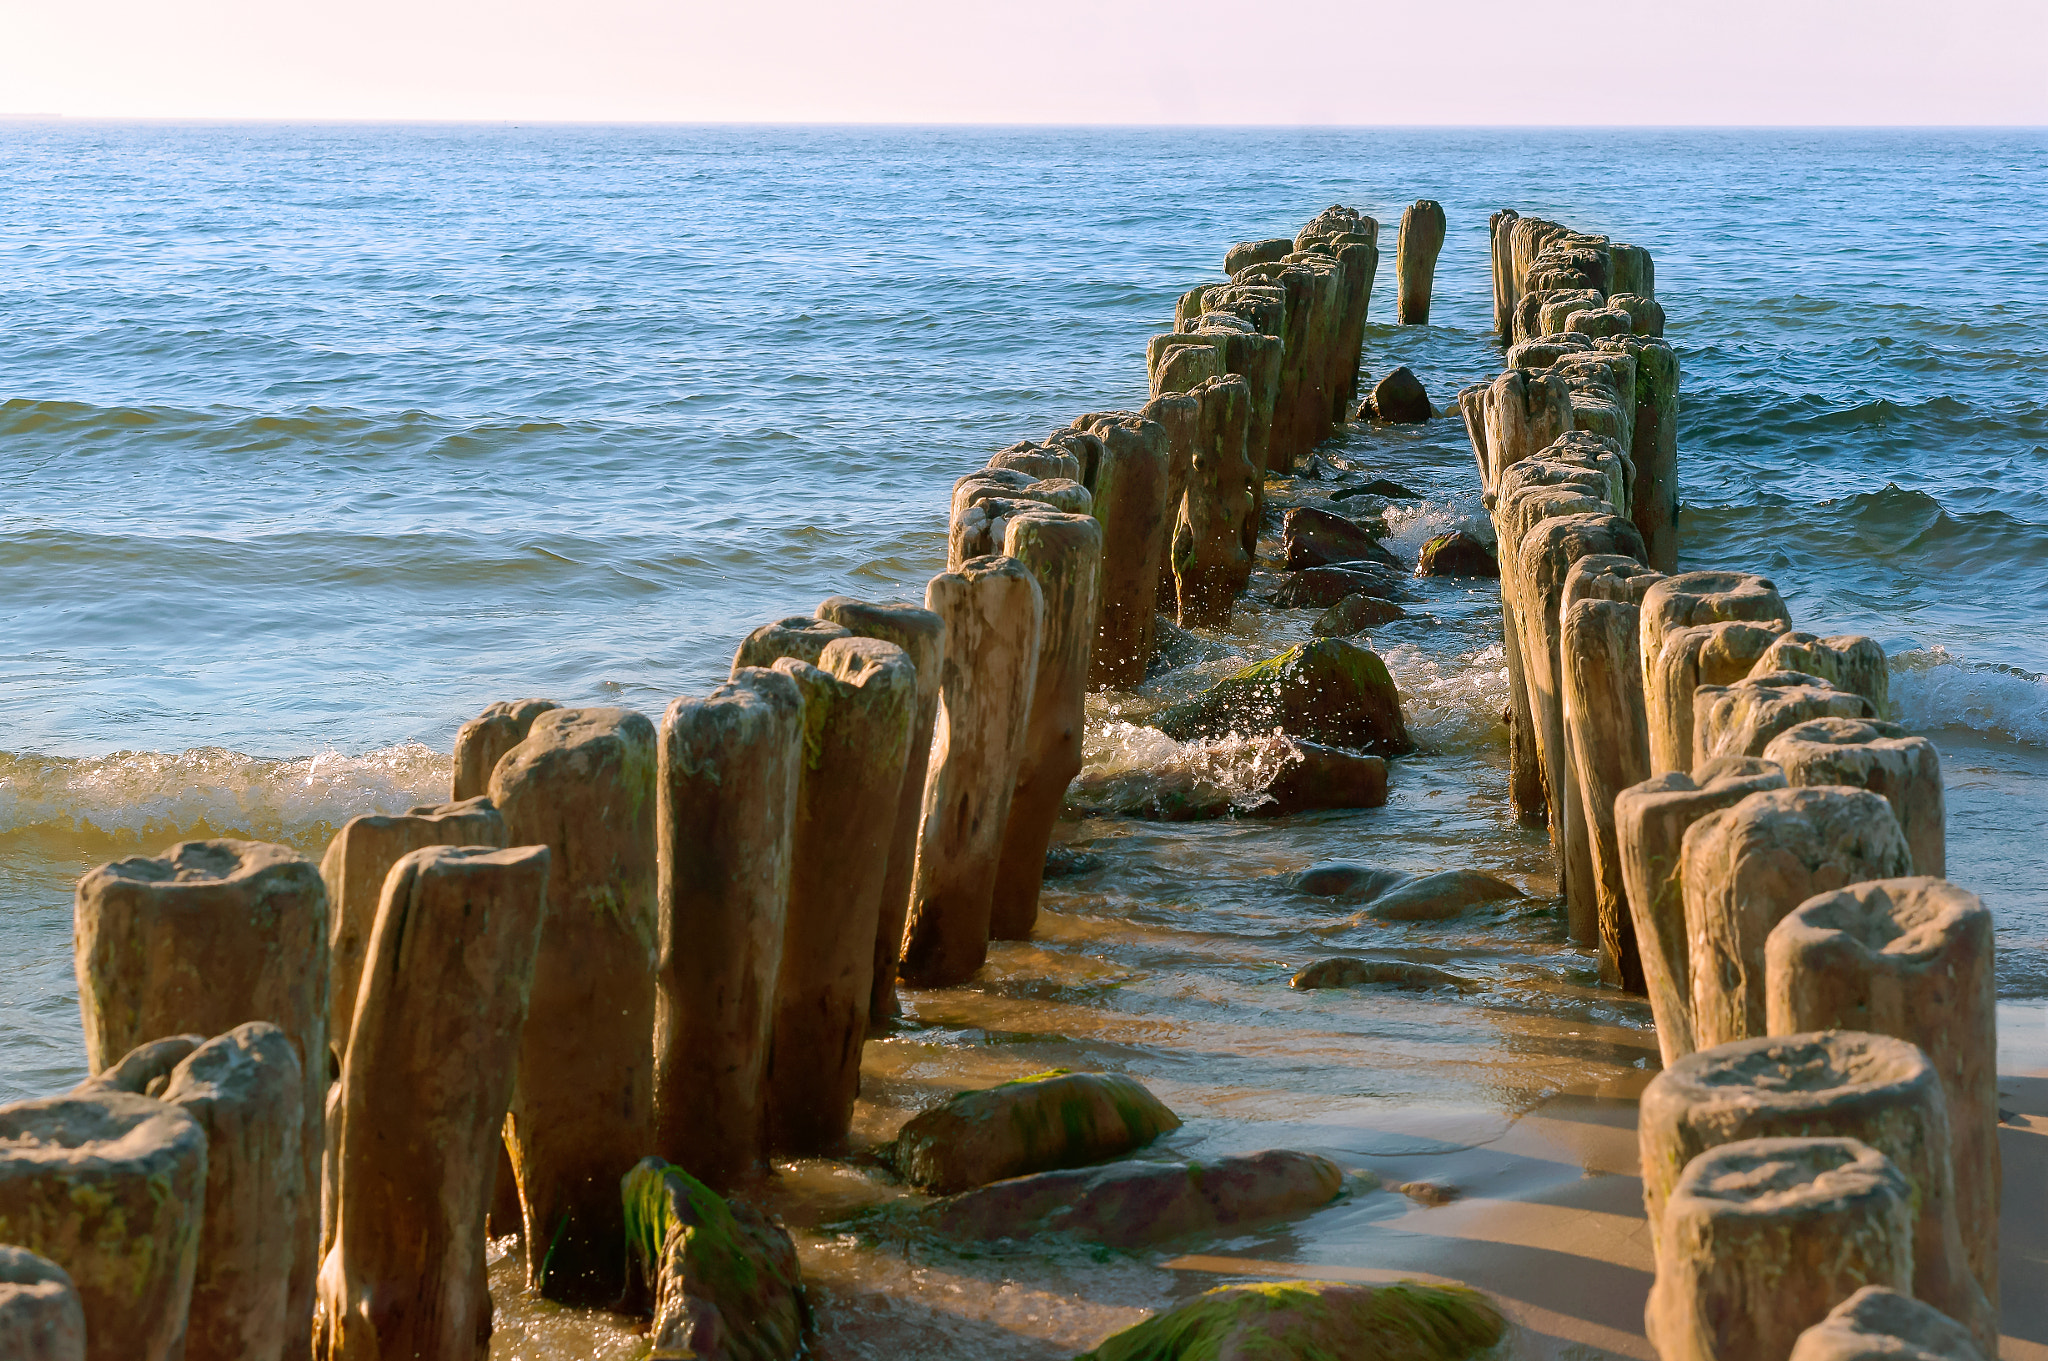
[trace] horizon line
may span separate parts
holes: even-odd
[[[1711,123],[1464,123],[1442,122],[1382,123],[1223,122],[1032,122],[1017,120],[954,121],[919,119],[840,120],[815,119],[570,118],[509,115],[468,116],[207,114],[201,113],[125,114],[0,111],[0,123],[249,124],[426,126],[486,126],[531,125],[573,127],[774,128],[1053,130],[1264,131],[1601,131],[1605,132],[1714,131],[1969,131],[2048,132],[2048,123]]]

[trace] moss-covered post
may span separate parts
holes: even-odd
[[[871,604],[838,595],[823,602],[816,612],[858,635],[889,642],[904,650],[917,672],[917,693],[876,933],[869,1017],[870,1033],[889,1025],[899,1013],[896,980],[915,869],[918,835],[937,715],[939,710],[946,645],[945,622],[933,611],[906,604]]]
[[[770,668],[747,667],[703,697],[675,699],[661,720],[657,763],[658,961],[654,1041],[654,1147],[661,1157],[691,1167],[712,1186],[730,1186],[761,1163],[765,1122],[764,1088],[786,919],[797,796],[802,772],[804,700],[794,680]]]
[[[1669,574],[1677,569],[1680,482],[1676,446],[1681,368],[1674,350],[1660,339],[1632,335],[1603,338],[1595,343],[1599,351],[1632,355],[1635,361],[1634,394],[1622,393],[1624,402],[1632,401],[1632,430],[1629,451],[1636,470],[1631,515],[1645,539],[1650,565]]]
[[[1158,587],[1171,530],[1167,502],[1169,462],[1166,431],[1159,424],[1136,416],[1104,416],[1088,427],[1102,441],[1103,453],[1088,482],[1095,518],[1102,524],[1103,556],[1098,625],[1091,662],[1092,688],[1127,688],[1141,681],[1153,649]]]
[[[86,1361],[85,1316],[75,1287],[63,1268],[43,1257],[18,1247],[0,1247],[0,1355],[19,1361]]]
[[[1776,767],[1756,758],[1712,762],[1694,773],[1666,772],[1618,792],[1614,812],[1621,866],[1664,1067],[1695,1051],[1692,1005],[1690,957],[1681,850],[1686,832],[1701,818],[1742,801],[1751,794],[1785,786],[1784,776]]]
[[[490,704],[479,717],[464,724],[457,734],[454,751],[451,800],[459,802],[488,794],[492,771],[503,755],[524,740],[536,716],[558,706],[546,699],[532,698]]]
[[[998,862],[1023,750],[1036,674],[1044,608],[1042,593],[1028,566],[1012,557],[985,557],[931,579],[925,605],[945,621],[947,641],[940,712],[925,800],[900,976],[914,986],[949,986],[967,981],[985,962]]]
[[[1896,724],[1830,716],[1799,723],[1772,738],[1764,750],[1764,758],[1784,769],[1788,783],[1798,786],[1843,785],[1870,790],[1887,798],[1905,833],[1915,874],[1939,877],[1945,874],[1945,799],[1938,751],[1926,737],[1907,734]]]
[[[306,1122],[299,1143],[306,1187],[320,1186],[328,1073],[329,903],[317,867],[288,847],[256,842],[215,840],[178,843],[159,857],[136,857],[97,867],[78,882],[74,914],[75,960],[89,1069],[97,1074],[138,1046],[173,1034],[219,1035],[253,1019],[279,1025],[298,1052]],[[311,1194],[300,1201],[290,1285],[293,1350],[309,1335],[320,1232],[320,1197]]]
[[[1624,877],[1614,811],[1616,795],[1648,777],[1648,736],[1639,663],[1637,624],[1642,593],[1661,576],[1625,555],[1593,555],[1580,558],[1569,571],[1563,588],[1560,648],[1564,726],[1590,852],[1591,891],[1596,905],[1602,980],[1640,994],[1645,991],[1644,972]]]
[[[1397,321],[1404,325],[1428,324],[1436,263],[1444,242],[1447,228],[1444,210],[1435,200],[1417,200],[1404,211],[1401,219],[1397,248]]]
[[[1692,736],[1695,720],[1695,697],[1702,689],[1724,686],[1747,677],[1784,628],[1783,621],[1729,620],[1674,629],[1667,634],[1657,656],[1644,658],[1646,710],[1651,734],[1652,770],[1683,772],[1693,768]]]
[[[1038,660],[1018,778],[1004,833],[992,899],[990,934],[993,939],[1028,940],[1036,921],[1046,853],[1069,785],[1081,769],[1087,683],[1097,607],[1102,549],[1100,524],[1091,517],[1042,512],[1011,521],[1003,551],[1029,568],[1040,587],[1043,611]]]
[[[1672,1192],[1656,1244],[1657,1276],[1645,1311],[1645,1330],[1663,1361],[1783,1361],[1802,1334],[1844,1296],[1866,1286],[1909,1290],[1912,1272],[1913,1189],[1890,1158],[1853,1138],[1755,1138],[1719,1145],[1691,1159]]]
[[[1676,574],[1655,585],[1644,597],[1640,630],[1647,705],[1651,722],[1652,773],[1690,769],[1692,748],[1691,686],[1716,682],[1705,679],[1703,666],[1667,679],[1661,661],[1669,636],[1683,629],[1730,620],[1763,625],[1773,633],[1790,627],[1790,615],[1774,583],[1764,577],[1738,572],[1706,571]],[[1723,646],[1734,653],[1733,641]]]
[[[2001,1187],[1996,1062],[1996,998],[1993,918],[1977,896],[1934,876],[1857,883],[1807,900],[1775,926],[1766,942],[1766,1016],[1770,1034],[1786,1034],[1835,1028],[1876,1032],[1917,1043],[1927,1053],[1942,1083],[1950,1121],[1958,1224],[1971,1269],[1995,1313],[1999,1303],[1998,1232]]]
[[[615,1301],[625,1284],[617,1181],[645,1152],[652,1135],[652,1058],[657,966],[656,759],[654,726],[644,715],[620,708],[557,709],[538,716],[525,740],[498,763],[490,790],[514,846],[546,845],[552,851],[545,922],[506,1136],[523,1203],[528,1283],[551,1299],[595,1303]]]
[[[1653,1235],[1661,1236],[1668,1203],[1687,1164],[1710,1148],[1753,1138],[1838,1137],[1860,1140],[1892,1160],[1913,1191],[1912,1292],[1995,1344],[1996,1320],[1968,1267],[1956,1222],[1950,1128],[1941,1083],[1925,1053],[1909,1042],[1863,1031],[1823,1031],[1736,1041],[1689,1055],[1658,1075],[1644,1091],[1639,1108],[1639,1140],[1645,1204]]]
[[[342,1076],[337,1234],[322,1264],[313,1354],[317,1361],[388,1361],[396,1357],[474,1358],[481,1353],[492,1315],[485,1265],[485,1221],[496,1149],[515,1081],[522,1029],[528,1020],[548,896],[551,853],[544,845],[506,849],[429,847],[404,856],[389,875],[361,985],[361,999]]]
[[[184,1351],[206,1189],[207,1147],[204,1130],[184,1111],[147,1098],[118,1091],[91,1091],[0,1106],[0,1238],[64,1267],[89,1324],[87,1361],[177,1361]]]
[[[844,1146],[859,1085],[859,1068],[871,1001],[874,950],[896,813],[894,795],[903,779],[918,686],[916,670],[902,649],[877,639],[848,637],[826,645],[816,666],[791,657],[776,661],[775,669],[794,680],[804,699],[803,763],[791,844],[791,875],[767,1079],[767,1137],[770,1150],[808,1156],[837,1152]]]

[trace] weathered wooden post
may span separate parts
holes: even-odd
[[[1695,723],[1695,695],[1704,688],[1724,686],[1746,678],[1785,626],[1776,619],[1759,623],[1731,620],[1676,629],[1667,634],[1658,656],[1644,659],[1646,710],[1650,725],[1653,770],[1687,771],[1693,767],[1692,736]]]
[[[1794,671],[1821,678],[1841,690],[1863,696],[1870,704],[1874,718],[1884,719],[1889,715],[1889,663],[1883,648],[1873,639],[1859,635],[1837,635],[1824,638],[1806,632],[1792,631],[1779,636],[1754,668],[1758,674],[1774,671]]]
[[[124,1091],[91,1091],[0,1106],[0,1221],[13,1245],[63,1266],[88,1324],[85,1353],[89,1361],[176,1361],[185,1353],[188,1317],[206,1193],[208,1141],[197,1121],[178,1108]]]
[[[1940,878],[1921,876],[1859,883],[1808,899],[1776,925],[1766,941],[1766,1015],[1770,1034],[1787,1034],[1835,1028],[1875,1032],[1916,1043],[1926,1052],[1943,1084],[1953,1142],[1958,1224],[1971,1269],[1995,1313],[1999,1302],[1998,1235],[2001,1180],[1998,1128],[1993,921],[1978,897]]]
[[[1151,656],[1155,626],[1157,591],[1171,528],[1166,501],[1169,468],[1166,432],[1156,423],[1134,416],[1103,416],[1088,427],[1103,443],[1103,453],[1087,484],[1094,501],[1093,514],[1102,524],[1103,550],[1099,622],[1091,660],[1092,688],[1127,688],[1141,681]]]
[[[913,605],[867,603],[841,596],[825,600],[816,612],[858,635],[892,643],[903,649],[917,671],[917,695],[877,929],[869,1018],[870,1032],[890,1025],[899,1012],[895,986],[914,876],[918,837],[941,690],[946,644],[944,623],[936,613]]]
[[[1249,524],[1259,497],[1255,474],[1247,449],[1247,432],[1251,415],[1249,388],[1243,378],[1234,374],[1205,381],[1189,394],[1199,405],[1182,519],[1177,529],[1171,556],[1177,585],[1178,622],[1182,628],[1228,626],[1235,600],[1248,582],[1253,562],[1246,540],[1256,538],[1256,527]]]
[[[673,700],[660,724],[657,763],[658,966],[654,1037],[654,1151],[718,1190],[728,1188],[755,1168],[763,1156],[764,1090],[788,904],[792,840],[803,760],[804,702],[795,680],[771,668],[747,667],[703,697]]]
[[[546,916],[505,1137],[523,1201],[528,1285],[555,1300],[610,1302],[624,1289],[625,1267],[619,1180],[645,1153],[652,1136],[652,1059],[657,963],[655,729],[646,716],[617,707],[550,710],[536,718],[526,739],[495,768],[490,792],[515,846],[545,845],[551,849]]]
[[[1838,690],[1822,679],[1793,672],[1752,672],[1749,676],[1725,686],[1700,686],[1694,693],[1693,764],[1718,756],[1741,755],[1761,756],[1775,736],[1810,720],[1824,718],[1866,719],[1874,716],[1865,697]]]
[[[0,1247],[0,1355],[19,1361],[84,1361],[87,1355],[84,1313],[77,1292],[69,1275],[58,1264],[19,1247]]]
[[[1734,572],[1687,572],[1668,577],[1645,594],[1640,621],[1643,667],[1650,724],[1653,773],[1690,769],[1692,736],[1691,690],[1684,690],[1682,719],[1677,707],[1678,692],[1665,686],[1660,662],[1668,637],[1682,629],[1726,621],[1771,624],[1789,628],[1789,614],[1774,584],[1764,577]]]
[[[768,668],[781,658],[792,657],[815,665],[825,646],[834,641],[851,636],[850,631],[830,619],[820,616],[791,616],[753,629],[737,648],[730,675],[736,677],[745,667]]]
[[[460,802],[487,794],[493,769],[504,754],[524,740],[535,717],[558,706],[547,699],[531,698],[490,704],[477,719],[465,723],[458,732],[454,750],[451,801]]]
[[[314,864],[287,847],[258,842],[215,840],[178,843],[159,857],[135,857],[100,866],[80,879],[75,900],[75,957],[89,1068],[97,1074],[140,1045],[172,1034],[220,1035],[250,1020],[267,1021],[282,1028],[298,1052],[305,1117],[299,1146],[305,1186],[320,1186],[328,1079],[329,905],[324,885]],[[290,1289],[293,1349],[309,1335],[320,1234],[320,1197],[316,1193],[300,1199]]]
[[[1938,752],[1926,737],[1908,735],[1896,724],[1837,717],[1808,720],[1777,734],[1764,749],[1764,758],[1778,764],[1794,786],[1843,785],[1865,789],[1885,797],[1903,828],[1912,857],[1914,873],[1939,877],[1945,874],[1945,800]]]
[[[943,699],[927,786],[901,972],[903,980],[916,986],[947,986],[967,981],[985,962],[996,872],[1020,764],[1036,673],[1044,608],[1042,592],[1028,567],[1012,557],[986,557],[931,579],[925,605],[946,623],[947,648],[942,681]]]
[[[506,849],[431,847],[408,854],[392,869],[361,984],[361,1001],[343,1070],[336,1236],[321,1268],[313,1354],[317,1361],[386,1361],[399,1357],[472,1358],[481,1354],[492,1314],[485,1269],[485,1219],[500,1132],[512,1094],[543,929],[552,854],[544,845]]]
[[[896,814],[895,795],[902,785],[918,686],[915,669],[903,649],[877,639],[846,637],[826,645],[815,666],[795,658],[779,659],[774,668],[795,680],[804,700],[804,758],[791,845],[791,873],[767,1080],[767,1133],[770,1150],[810,1156],[836,1152],[844,1145],[859,1084],[859,1066],[871,1000],[874,950]]]
[[[1397,248],[1397,311],[1399,324],[1428,324],[1435,267],[1447,230],[1443,209],[1437,201],[1423,199],[1415,202],[1402,213]]]
[[[1513,338],[1513,319],[1518,298],[1511,240],[1512,227],[1520,216],[1514,209],[1500,209],[1489,216],[1490,259],[1493,284],[1494,333],[1502,345],[1511,343]]]
[[[1801,1335],[1789,1361],[1988,1361],[1967,1330],[1938,1310],[1896,1290],[1867,1285],[1841,1302],[1820,1322]]]

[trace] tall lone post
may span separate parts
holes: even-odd
[[[546,915],[506,1135],[524,1209],[528,1284],[553,1300],[609,1303],[622,1293],[626,1272],[619,1180],[645,1153],[652,1131],[651,1090],[657,944],[654,727],[642,714],[618,708],[555,709],[537,717],[526,739],[498,762],[490,789],[513,845],[551,848]]]
[[[657,835],[659,929],[654,1051],[654,1151],[718,1190],[727,1188],[755,1168],[763,1151],[764,1088],[786,919],[797,792],[801,782],[804,705],[794,680],[772,669],[748,667],[703,697],[673,700],[659,726]]]
[[[992,901],[990,933],[993,939],[1028,940],[1036,921],[1046,852],[1069,785],[1081,769],[1087,683],[1098,598],[1102,544],[1100,524],[1091,517],[1046,512],[1011,521],[1003,552],[1029,567],[1041,590],[1043,612],[1037,667],[1020,769],[1004,833]]]
[[[791,875],[767,1079],[767,1135],[770,1149],[807,1156],[837,1152],[845,1142],[858,1089],[860,1060],[871,999],[874,948],[896,811],[891,794],[900,789],[916,703],[917,674],[903,649],[877,639],[846,637],[826,645],[816,666],[794,658],[779,659],[774,668],[794,680],[805,701],[803,765],[791,844]]]
[[[337,1233],[320,1271],[315,1361],[386,1361],[399,1357],[482,1359],[487,1352],[492,1308],[486,1281],[485,1221],[498,1136],[512,1093],[521,1035],[534,986],[551,858],[545,846],[499,850],[433,847],[411,853],[394,866],[377,919],[342,1080]]]
[[[917,694],[876,933],[869,1016],[870,1034],[889,1025],[899,1013],[896,982],[913,881],[923,799],[940,700],[946,646],[945,623],[933,611],[910,605],[868,603],[837,595],[820,604],[817,615],[850,630],[853,635],[889,642],[904,650],[917,672]]]
[[[1447,230],[1443,209],[1436,201],[1424,199],[1415,202],[1402,213],[1397,248],[1397,316],[1400,324],[1428,324],[1435,267]]]
[[[925,605],[945,621],[947,641],[942,704],[927,787],[901,974],[913,986],[950,986],[967,981],[985,963],[996,873],[1023,750],[1036,676],[1044,597],[1028,566],[1011,557],[983,557],[931,579]]]
[[[178,1034],[219,1035],[253,1019],[281,1027],[299,1054],[305,1121],[300,1142],[304,1186],[320,1186],[328,1079],[329,903],[316,866],[287,847],[258,842],[215,840],[178,843],[156,858],[136,857],[101,866],[80,879],[75,899],[75,957],[89,1068],[97,1074],[143,1043]],[[290,1288],[292,1350],[309,1336],[320,1233],[320,1197],[315,1193],[300,1199]]]

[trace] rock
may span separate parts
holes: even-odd
[[[644,715],[618,707],[549,710],[535,720],[526,739],[503,758],[493,773],[491,793],[514,847],[548,846],[545,915],[505,1136],[523,1201],[528,1286],[557,1301],[610,1301],[624,1288],[615,1182],[645,1151],[653,1136],[653,1050],[658,968],[657,760],[655,727]],[[818,621],[798,618],[783,631],[810,635]],[[766,645],[759,630],[741,650]]]
[[[1410,369],[1401,365],[1376,383],[1366,405],[1373,419],[1388,424],[1412,424],[1427,422],[1434,414],[1426,389]]]
[[[1801,1334],[1790,1355],[1790,1361],[1985,1361],[1987,1355],[1978,1349],[1968,1330],[1934,1308],[1897,1291],[1870,1284],[1843,1300],[1821,1321]]]
[[[1131,1151],[1180,1126],[1181,1121],[1141,1084],[1121,1074],[1073,1073],[1061,1068],[984,1089],[960,1092],[905,1123],[890,1152],[893,1165],[907,1183],[936,1195],[946,1195],[1006,1178],[1094,1162]]]
[[[1360,901],[1375,897],[1415,877],[1400,871],[1376,868],[1348,862],[1331,862],[1314,866],[1288,878],[1289,886],[1299,892],[1321,897],[1333,897],[1350,901]]]
[[[938,1236],[958,1242],[982,1242],[1055,1233],[1089,1245],[1128,1250],[1200,1233],[1212,1233],[1301,1213],[1329,1203],[1344,1190],[1344,1172],[1326,1158],[1313,1154],[1273,1150],[1208,1162],[1125,1161],[1098,1168],[1052,1171],[1012,1178],[944,1198],[924,1208],[916,1220]]]
[[[1443,986],[1465,987],[1470,985],[1468,980],[1433,966],[1412,963],[1369,960],[1346,956],[1315,961],[1295,973],[1289,983],[1294,989],[1303,990],[1369,985],[1386,985],[1409,990],[1425,990]]]
[[[1417,201],[1405,210],[1401,219],[1397,248],[1397,319],[1400,324],[1428,324],[1435,267],[1446,233],[1444,209],[1436,201],[1424,199]]]
[[[1372,496],[1396,500],[1421,500],[1422,495],[1399,483],[1380,476],[1360,486],[1343,488],[1332,492],[1329,499],[1335,503],[1361,496]]]
[[[1428,1207],[1439,1207],[1453,1202],[1461,1196],[1459,1188],[1447,1184],[1425,1181],[1415,1181],[1392,1188],[1419,1204]]]
[[[631,1169],[621,1182],[628,1248],[635,1286],[652,1305],[654,1318],[648,1333],[654,1356],[702,1357],[702,1361],[793,1361],[807,1354],[813,1326],[794,1242],[778,1220],[738,1200],[728,1201],[678,1167],[648,1157]]]
[[[478,718],[464,724],[456,736],[451,801],[460,802],[487,794],[493,769],[504,754],[524,740],[536,716],[558,706],[552,701],[536,698],[490,704]]]
[[[1924,1053],[1907,1041],[1863,1032],[1829,1031],[1737,1041],[1692,1054],[1653,1078],[1640,1100],[1639,1139],[1645,1206],[1653,1234],[1661,1241],[1666,1207],[1688,1165],[1706,1150],[1742,1140],[1765,1138],[1848,1138],[1867,1144],[1891,1160],[1913,1191],[1913,1292],[1974,1329],[1980,1338],[1996,1336],[1995,1323],[1965,1259],[1956,1221],[1949,1126],[1938,1076]]]
[[[492,1318],[483,1241],[495,1156],[513,1093],[547,907],[552,854],[544,845],[501,849],[429,847],[404,856],[390,875],[367,957],[356,1021],[340,1081],[334,1241],[322,1264],[313,1354],[320,1361],[410,1357],[475,1357]]]
[[[1107,860],[1099,854],[1065,845],[1055,845],[1048,848],[1044,873],[1046,879],[1070,878],[1092,873],[1106,866]]]
[[[207,1143],[204,1131],[187,1112],[145,1097],[117,1091],[95,1091],[0,1105],[0,1224],[15,1246],[63,1266],[89,1327],[85,1356],[91,1361],[175,1361],[183,1355],[206,1190]]]
[[[1349,636],[1406,617],[1407,613],[1401,606],[1360,591],[1342,599],[1321,614],[1311,627],[1311,632],[1320,637]]]
[[[1467,1287],[1411,1283],[1375,1286],[1294,1280],[1218,1287],[1114,1335],[1078,1361],[1166,1361],[1170,1358],[1200,1358],[1204,1361],[1300,1361],[1317,1357],[1428,1361],[1464,1361],[1489,1356],[1507,1332],[1507,1323],[1483,1296]]]
[[[1462,530],[1456,530],[1435,536],[1425,542],[1420,552],[1415,574],[1420,577],[1454,577],[1497,578],[1500,574],[1499,565],[1490,547],[1474,536]]]
[[[902,948],[901,978],[914,986],[951,986],[967,981],[985,962],[1003,836],[1025,748],[1030,701],[1035,687],[1044,596],[1027,565],[1011,557],[982,557],[930,579],[925,606],[946,623],[941,714],[931,756],[910,906]]]
[[[0,1355],[15,1361],[86,1361],[85,1319],[77,1292],[69,1275],[57,1264],[21,1248],[0,1247]]]
[[[1971,1268],[1995,1313],[1999,1299],[1998,1240],[2000,1185],[1993,921],[1980,898],[1944,880],[1924,876],[1859,883],[1808,899],[1773,928],[1766,942],[1766,1020],[1770,1034],[1791,1034],[1837,1028],[1878,1033],[1918,1044],[1941,1078],[1951,1128],[1959,1229]]]
[[[871,1026],[886,1026],[899,1012],[896,985],[899,956],[908,914],[923,807],[923,796],[941,698],[946,642],[944,621],[932,611],[908,604],[873,604],[837,595],[822,602],[815,613],[848,628],[853,634],[894,644],[906,653],[917,673],[916,699],[876,933],[869,1017]],[[662,1151],[664,1155],[691,1167],[697,1164]]]
[[[1280,608],[1325,608],[1355,594],[1362,594],[1382,599],[1389,599],[1400,589],[1396,581],[1375,568],[1369,568],[1362,565],[1319,567],[1289,573],[1271,597],[1271,603]]]
[[[328,1078],[329,905],[324,885],[314,864],[284,845],[222,839],[178,843],[159,857],[133,857],[99,867],[80,879],[75,898],[75,960],[89,1068],[99,1073],[138,1046],[181,1033],[216,1036],[252,1020],[268,1021],[284,1030],[300,1057],[304,1119],[299,1146],[305,1187],[318,1187],[322,1181]],[[294,1352],[309,1333],[321,1232],[321,1198],[316,1191],[301,1198],[292,1267],[290,1312]],[[84,1296],[89,1288],[75,1264],[62,1257]],[[87,1318],[96,1325],[97,1313],[87,1297]]]
[[[1366,908],[1352,917],[1348,925],[1362,925],[1368,922],[1443,920],[1485,904],[1522,899],[1528,896],[1515,886],[1483,872],[1468,870],[1446,870],[1410,879],[1369,898]]]
[[[658,986],[654,1033],[654,1145],[664,1157],[684,1160],[713,1185],[728,1186],[752,1171],[762,1157],[766,1074],[787,912],[793,834],[803,765],[804,699],[795,681],[782,671],[747,666],[702,697],[681,697],[671,702],[660,723],[657,760]]]
[[[1042,513],[1012,521],[1002,550],[1031,569],[1041,589],[1043,609],[1039,654],[1017,779],[1003,836],[991,905],[990,932],[993,939],[1028,940],[1036,922],[1044,858],[1068,788],[1081,769],[1090,658],[1097,614],[1102,546],[1100,523],[1089,516]]]
[[[1278,731],[1294,737],[1381,756],[1404,755],[1414,750],[1403,720],[1398,692],[1378,654],[1339,638],[1303,644],[1232,674],[1191,699],[1157,713],[1148,724],[1179,741]]]
[[[1688,1163],[1671,1196],[1656,1245],[1657,1277],[1645,1311],[1646,1330],[1662,1361],[1771,1361],[1788,1356],[1798,1337],[1845,1294],[1869,1283],[1902,1289],[1911,1287],[1913,1189],[1888,1157],[1854,1138],[1761,1138],[1732,1142],[1707,1150]]]
[[[1793,786],[1847,785],[1885,796],[1905,833],[1916,874],[1940,877],[1945,874],[1945,801],[1939,754],[1926,737],[1909,736],[1896,724],[1835,717],[1809,720],[1783,731],[1765,747],[1763,758],[1779,765]]]
[[[1281,736],[1266,739],[1271,751],[1261,754],[1260,766],[1273,768],[1273,778],[1261,789],[1265,800],[1247,811],[1251,817],[1274,817],[1321,809],[1370,808],[1383,806],[1387,800],[1387,765],[1380,756],[1362,755],[1317,743]]]
[[[1327,566],[1335,563],[1367,560],[1398,566],[1400,562],[1364,528],[1354,521],[1330,512],[1300,506],[1287,509],[1283,522],[1284,564],[1289,571]]]

